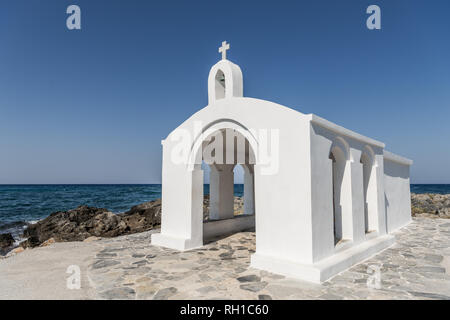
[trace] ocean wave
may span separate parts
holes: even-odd
[[[28,225],[33,224],[35,224],[42,220],[42,219],[38,220],[31,220],[27,221],[25,227]]]
[[[19,246],[21,242],[25,241],[29,238],[21,236],[20,236],[16,237],[18,238],[14,237],[14,241],[15,239],[13,246],[12,244],[12,248],[15,248]]]
[[[12,246],[1,252],[0,251],[0,255],[4,255],[5,254],[9,251],[19,246],[19,244],[27,239],[24,235],[24,230],[28,225],[28,223],[24,221],[12,221],[14,222],[9,222],[0,224],[0,234],[11,234],[14,239],[14,242]]]
[[[0,225],[0,233],[11,233],[11,230],[22,230],[24,229],[22,228],[27,226],[27,222],[23,221],[12,221],[14,222],[2,223]]]

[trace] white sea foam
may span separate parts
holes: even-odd
[[[18,237],[20,238],[15,238],[15,240],[13,246],[14,248],[18,247],[20,243],[27,240],[29,238],[25,237]]]

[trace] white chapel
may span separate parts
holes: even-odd
[[[256,251],[251,258],[251,267],[319,283],[392,245],[395,241],[394,231],[408,224],[411,220],[410,185],[410,168],[412,161],[385,150],[385,144],[347,129],[313,114],[305,114],[272,102],[244,96],[241,67],[226,59],[230,45],[224,42],[219,50],[223,59],[211,68],[208,80],[208,105],[190,117],[163,140],[162,189],[162,213],[161,232],[152,235],[152,244],[179,250],[187,250],[201,247],[210,238],[254,228],[256,236]],[[244,172],[243,214],[234,215],[234,167],[241,165]],[[203,210],[205,165],[210,167],[210,192],[209,217],[205,220]]]

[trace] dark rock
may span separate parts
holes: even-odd
[[[255,275],[245,275],[247,276],[238,277],[237,280],[242,283],[247,282],[257,282],[261,281],[260,277],[259,277]]]
[[[120,264],[120,262],[112,260],[99,260],[93,264],[92,267],[94,269],[99,269],[112,266],[119,264]]]
[[[272,300],[272,297],[269,295],[258,295],[258,299],[261,300]]]
[[[117,257],[117,254],[115,253],[98,253],[97,256],[97,258],[110,258]]]
[[[130,230],[133,231],[129,233],[136,233],[146,231],[151,229],[161,224],[161,200],[159,199],[157,200],[143,203],[133,207],[128,211],[122,214],[119,214]]]
[[[219,254],[219,257],[222,258],[226,258],[231,257],[233,253],[227,252]]]
[[[7,234],[0,234],[0,249],[5,249],[12,246],[14,244],[14,240],[13,236],[9,233],[5,233]]]
[[[132,263],[134,265],[139,265],[139,266],[147,264],[147,260],[142,260]]]
[[[85,206],[81,206],[72,210],[52,213],[51,215],[35,224],[29,225],[23,235],[29,239],[19,244],[25,248],[38,246],[50,238],[54,238],[56,242],[75,241],[82,241],[92,236],[101,237],[114,237],[122,235],[143,232],[152,229],[160,224],[161,218],[161,200],[155,200],[132,207],[129,211],[121,214],[114,214],[106,209]]]

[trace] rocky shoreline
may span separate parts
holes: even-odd
[[[84,241],[92,237],[101,238],[109,238],[147,231],[159,227],[161,222],[161,199],[140,204],[123,213],[115,214],[103,208],[80,206],[75,209],[53,213],[46,218],[34,224],[30,224],[24,231],[24,235],[27,239],[19,244],[19,248],[14,249],[15,240],[11,234],[0,234],[0,257],[13,249],[17,252],[55,242]],[[417,217],[439,218],[450,219],[450,194],[443,195],[439,194],[419,194],[411,193],[412,216]],[[235,196],[235,214],[241,214],[243,207],[243,199]],[[204,219],[208,220],[209,208],[209,197],[205,195],[204,204]]]
[[[85,241],[90,238],[110,238],[125,235],[144,232],[159,227],[161,222],[161,200],[157,199],[134,206],[129,210],[123,213],[115,214],[104,208],[100,208],[85,206],[80,206],[72,210],[55,212],[44,219],[33,224],[29,224],[24,231],[23,237],[27,239],[21,242],[17,248],[14,248],[15,240],[11,234],[0,234],[0,256],[12,250],[16,252],[20,252],[28,248],[32,248],[40,246],[45,246],[51,243],[58,242]],[[241,197],[235,197],[235,214],[242,214],[243,200]],[[205,195],[204,202],[204,219],[207,220],[209,215],[209,197]]]
[[[432,194],[428,193],[424,194],[419,194],[411,193],[411,202],[412,216],[435,218],[450,219],[450,194]]]
[[[0,255],[12,250],[18,252],[23,251],[23,249],[41,246],[54,242],[83,241],[91,237],[115,237],[128,234],[143,232],[159,226],[161,217],[161,200],[157,200],[143,203],[133,207],[129,211],[119,214],[115,214],[103,208],[99,208],[84,206],[79,206],[78,208],[66,211],[54,212],[44,219],[33,224],[29,224],[24,231],[23,237],[27,239],[21,242],[18,248],[13,249],[15,241],[11,234],[4,234],[0,235]]]

